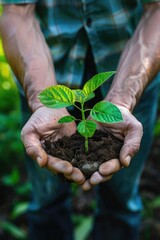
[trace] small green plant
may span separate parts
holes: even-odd
[[[74,121],[80,121],[77,126],[77,130],[85,139],[85,152],[88,153],[88,139],[94,135],[97,125],[95,121],[103,123],[114,123],[119,122],[123,120],[120,110],[116,106],[110,102],[106,101],[101,101],[95,104],[92,109],[85,109],[85,103],[95,97],[94,91],[104,83],[108,78],[112,76],[115,72],[111,71],[112,72],[104,72],[97,74],[92,78],[86,82],[82,89],[71,90],[71,89],[63,85],[57,85],[47,88],[39,94],[39,98],[42,103],[49,108],[53,108],[57,109],[72,106],[78,108],[81,113],[82,119],[77,119],[73,116],[65,116],[59,119],[58,123],[62,124]],[[93,120],[86,119],[86,112],[89,112],[89,114]],[[77,103],[80,103],[80,108],[79,106]]]

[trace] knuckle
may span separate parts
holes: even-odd
[[[27,146],[26,149],[26,153],[27,155],[33,157],[31,158],[35,160],[32,147],[31,146]]]
[[[132,158],[139,150],[140,148],[140,144],[141,143],[137,142],[131,145],[133,146],[131,148],[129,144],[128,146],[129,152],[129,154]]]
[[[118,172],[121,168],[121,164],[119,160],[117,158],[117,162],[114,170],[114,173]]]
[[[141,121],[140,123],[137,119],[136,121],[132,122],[132,128],[138,130],[139,131],[143,131],[143,127],[141,123]]]
[[[26,153],[31,159],[32,157],[32,159],[37,161],[39,165],[40,166],[41,166],[44,167],[42,166],[43,164],[44,163],[40,164],[39,163],[41,161],[38,161],[37,160],[38,150],[36,146],[32,145],[29,145],[25,147]]]
[[[137,126],[140,132],[141,131],[143,134],[143,128],[142,123],[138,122],[138,126]]]
[[[80,185],[84,184],[85,180],[85,178],[84,178],[80,180],[79,180],[78,184]]]
[[[137,153],[138,152],[140,148],[140,144],[138,143],[133,145],[134,153]]]
[[[107,175],[106,181],[110,180],[113,176],[113,174],[108,176]]]
[[[21,137],[22,142],[23,140],[26,132],[24,127],[21,131],[20,135]]]
[[[143,129],[142,125],[138,120],[136,125],[138,129],[142,130]]]
[[[29,131],[28,127],[24,126],[21,131],[20,136],[22,141],[24,141],[24,139],[26,139],[29,135],[31,132],[32,131]]]

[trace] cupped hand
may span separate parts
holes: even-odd
[[[108,181],[113,175],[115,173],[120,170],[121,170],[122,167],[128,167],[130,163],[131,159],[138,151],[140,147],[140,143],[142,138],[143,132],[142,124],[135,118],[127,108],[121,106],[117,106],[121,112],[123,118],[123,122],[116,123],[110,124],[102,123],[98,123],[99,129],[103,131],[107,131],[111,133],[118,138],[123,140],[124,142],[119,155],[119,159],[112,159],[100,165],[99,170],[92,174],[92,175],[89,180],[86,181],[82,186],[83,190],[88,190],[92,188],[94,186],[102,182]]]
[[[68,179],[77,183],[77,184],[81,184],[85,181],[85,177],[79,169],[75,168],[68,162],[55,157],[53,157],[47,154],[42,147],[41,142],[44,139],[52,135],[55,141],[60,138],[64,136],[69,136],[73,134],[76,130],[76,126],[74,122],[65,124],[59,124],[58,121],[61,117],[69,115],[68,111],[64,108],[65,109],[51,109],[44,107],[39,107],[33,114],[29,120],[23,128],[21,132],[21,138],[26,150],[27,155],[31,157],[32,159],[36,160],[40,167],[45,167],[54,173],[60,173],[64,175]]]

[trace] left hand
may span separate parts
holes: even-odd
[[[40,167],[45,167],[49,170],[55,174],[63,174],[67,179],[76,183],[80,185],[85,182],[85,178],[81,171],[77,168],[73,167],[69,162],[52,156],[48,154],[45,151],[42,146],[41,141],[48,138],[48,137],[52,136],[53,140],[55,141],[60,138],[64,136],[71,136],[76,130],[76,126],[74,122],[66,124],[59,124],[58,121],[61,117],[69,115],[68,111],[65,109],[52,109],[44,107],[40,107],[34,112],[28,121],[23,128],[21,133],[22,141],[26,150],[27,155],[37,162]]]
[[[123,122],[115,123],[114,124],[98,123],[99,129],[104,131],[105,132],[106,130],[111,133],[115,136],[120,139],[123,139],[124,143],[122,147],[119,155],[119,159],[112,159],[108,161],[101,164],[99,168],[99,171],[94,172],[90,178],[82,185],[82,189],[85,190],[90,190],[93,186],[97,185],[102,182],[108,181],[113,175],[115,173],[120,170],[121,170],[122,167],[128,167],[130,163],[132,157],[138,152],[140,145],[141,139],[143,134],[143,130],[142,125],[131,113],[127,108],[121,106],[117,106],[121,112],[123,118]]]

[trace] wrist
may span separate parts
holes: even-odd
[[[147,86],[148,82],[148,77],[145,70],[139,64],[139,68],[135,66],[135,69],[131,69],[130,72],[126,72],[124,68],[124,70],[117,71],[117,73],[114,79],[111,87],[106,97],[106,100],[112,102],[113,104],[120,105],[126,108],[127,108],[131,113],[138,102],[143,92]]]
[[[125,93],[124,91],[120,91],[116,90],[118,91],[110,90],[105,99],[106,100],[113,103],[113,104],[125,107],[126,108],[131,112],[132,112],[136,104],[136,100],[135,96],[131,93],[130,94],[127,92]]]
[[[36,66],[33,67],[33,64],[30,65],[32,66],[31,68],[29,67],[26,69],[24,78],[22,86],[24,90],[26,97],[28,101],[28,104],[33,113],[34,111],[43,106],[44,106],[40,101],[38,95],[46,88],[57,84],[56,82],[53,65],[49,67],[49,65],[45,67],[45,64],[44,64],[40,66],[38,65],[38,69],[37,66],[36,68],[37,64],[36,62]],[[47,70],[48,68],[48,72]]]
[[[44,105],[39,101],[38,96],[40,93],[41,92],[35,92],[31,95],[29,94],[27,95],[26,93],[26,97],[28,101],[28,105],[32,112],[34,112],[38,109],[42,107],[44,107]]]

